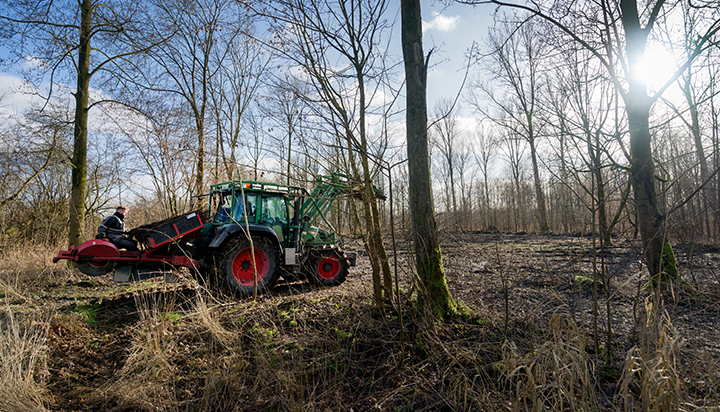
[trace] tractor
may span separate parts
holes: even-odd
[[[349,184],[346,176],[339,174],[321,177],[311,193],[303,188],[267,182],[249,181],[233,181],[212,185],[208,198],[208,211],[194,212],[135,229],[129,233],[144,246],[138,251],[120,250],[110,242],[102,239],[94,239],[65,251],[60,251],[53,261],[68,260],[75,262],[82,273],[91,276],[99,276],[114,271],[114,280],[118,282],[136,281],[163,275],[168,279],[172,279],[174,268],[187,267],[203,281],[220,286],[240,296],[265,292],[273,288],[281,276],[288,279],[307,279],[316,285],[335,286],[345,282],[350,266],[355,266],[356,254],[342,251],[340,240],[326,216],[336,198],[343,195],[360,196],[361,188]],[[384,198],[380,189],[373,188],[377,197]]]

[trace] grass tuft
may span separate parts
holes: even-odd
[[[545,341],[539,349],[530,353],[521,354],[513,342],[506,342],[503,346],[503,379],[514,392],[514,410],[569,410],[573,411],[590,410],[599,410],[598,402],[595,396],[595,382],[593,378],[594,364],[587,358],[584,337],[580,330],[569,315],[555,314],[550,319]]]
[[[23,318],[16,314],[8,307],[0,320],[0,410],[6,412],[47,411],[46,406],[49,400],[49,392],[46,388],[43,376],[47,373],[46,360],[47,348],[46,344],[48,332],[47,322],[38,321],[33,315]]]
[[[174,321],[172,314],[175,307],[174,294],[143,295],[139,294],[134,296],[140,320],[135,328],[128,356],[123,367],[110,382],[98,391],[104,402],[115,402],[120,410],[154,411],[159,410],[170,410],[176,406],[174,383],[176,369],[171,358],[177,347],[177,343],[171,330]]]
[[[684,394],[683,382],[679,375],[679,366],[678,361],[682,340],[677,334],[669,316],[657,299],[649,297],[645,302],[645,321],[640,323],[639,334],[639,344],[628,351],[621,379],[621,388],[618,399],[626,411],[631,411],[641,407],[645,411],[676,411],[684,409]]]

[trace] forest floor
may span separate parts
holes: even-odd
[[[109,275],[93,279],[50,261],[55,252],[4,251],[0,265],[0,299],[4,307],[0,327],[0,411],[41,410],[66,411],[390,411],[601,410],[720,410],[720,248],[675,246],[683,284],[652,294],[634,242],[621,242],[593,255],[592,239],[545,235],[442,233],[442,249],[448,285],[465,314],[439,322],[428,321],[415,304],[416,290],[411,286],[407,245],[401,245],[397,257],[401,308],[378,315],[372,299],[372,275],[363,250],[344,285],[328,289],[313,288],[305,282],[281,283],[270,294],[243,300],[209,294],[185,273],[176,284],[166,284],[160,279],[130,284],[114,284]],[[593,282],[593,262],[607,267],[602,282]]]

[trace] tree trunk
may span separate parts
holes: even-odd
[[[488,172],[485,168],[483,174],[485,203],[484,207],[485,223],[485,227],[481,229],[491,228],[489,226],[497,226],[497,222],[490,217],[491,213],[490,196],[489,191]]]
[[[73,157],[71,161],[72,169],[71,177],[72,181],[70,208],[69,243],[78,247],[85,239],[84,231],[85,226],[87,180],[87,133],[89,82],[91,76],[89,72],[91,45],[90,44],[92,25],[92,7],[91,0],[82,0],[80,6],[81,18],[77,73],[77,89],[75,95],[76,104],[75,113]]]
[[[649,30],[641,28],[636,0],[621,0],[622,22],[626,36],[626,54],[629,68],[628,79],[628,92],[624,96],[630,136],[631,156],[631,174],[639,228],[642,240],[644,253],[650,276],[655,276],[662,271],[661,260],[665,238],[664,220],[659,210],[654,179],[654,167],[649,126],[649,114],[652,102],[647,93],[647,86],[639,68],[639,62],[645,51]]]
[[[452,216],[453,228],[456,229],[458,228],[458,212],[455,187],[455,182],[454,169],[455,165],[453,164],[452,155],[453,152],[451,152],[451,156],[448,157],[449,178],[449,182],[451,196],[452,212]]]
[[[606,201],[604,179],[603,179],[601,158],[602,152],[599,139],[600,135],[600,131],[594,132],[594,138],[586,119],[585,121],[585,130],[587,141],[589,156],[592,163],[591,169],[595,176],[595,180],[597,187],[597,207],[600,233],[606,245],[610,245],[612,240],[608,229]],[[596,196],[593,192],[592,196]]]
[[[515,220],[515,226],[514,231],[517,232],[522,228],[525,232],[527,229],[525,222],[524,203],[522,199],[521,192],[520,177],[519,172],[515,171],[513,175],[514,185],[513,204],[513,208]],[[521,214],[521,208],[524,211]]]
[[[428,149],[427,128],[427,111],[426,92],[427,68],[422,45],[422,22],[420,10],[420,0],[401,0],[401,19],[402,45],[406,78],[406,121],[409,181],[409,199],[414,237],[417,270],[426,292],[427,304],[436,316],[455,313],[456,307],[446,283],[434,213]]]
[[[661,259],[665,234],[663,218],[659,211],[654,178],[654,166],[651,149],[651,135],[649,129],[649,105],[640,103],[628,103],[627,110],[631,142],[631,154],[632,158],[631,171],[639,228],[642,239],[644,254],[650,275],[654,276],[661,272]]]
[[[718,120],[718,116],[715,107],[715,93],[714,86],[711,86],[710,110],[711,118],[712,141],[713,161],[713,169],[717,170],[720,166],[720,156],[718,153],[720,146],[718,129],[720,126]],[[713,235],[716,240],[720,239],[720,228],[717,227],[720,222],[720,176],[716,175],[714,180],[715,186],[713,191],[712,189],[712,198],[711,202],[713,211],[714,219],[716,223],[713,231]]]
[[[204,118],[204,110],[202,115],[196,115],[196,124],[198,136],[197,161],[196,165],[195,188],[195,193],[197,196],[195,203],[195,209],[200,209],[204,207],[204,198],[198,195],[203,194],[204,188],[205,158],[205,141]]]
[[[700,130],[698,106],[692,93],[691,80],[692,73],[690,68],[688,68],[688,73],[684,83],[681,83],[681,87],[684,93],[688,106],[691,117],[691,122],[690,126],[695,146],[696,153],[701,171],[701,182],[705,182],[709,175],[709,171],[707,161],[702,143],[702,138]],[[705,231],[706,236],[711,237],[712,227],[710,222],[708,193],[709,189],[703,189],[701,193],[701,213],[704,221],[699,225],[701,232]]]
[[[378,207],[373,185],[368,157],[368,147],[366,133],[366,105],[364,76],[362,72],[362,67],[358,66],[356,69],[359,89],[360,109],[360,124],[361,162],[363,170],[363,176],[365,195],[370,211],[370,219],[367,223],[373,241],[374,251],[380,267],[382,274],[383,287],[385,292],[385,299],[391,302],[393,288],[391,270],[389,265],[389,261],[382,237],[382,230],[380,222],[380,213]]]
[[[286,183],[289,187],[291,183],[291,153],[293,133],[292,114],[289,114],[288,117],[288,144],[287,149],[288,147],[287,160],[287,171],[286,169],[287,176]]]
[[[205,123],[205,119],[208,100],[209,66],[210,54],[210,50],[205,50],[202,68],[201,89],[201,100],[199,109],[196,101],[191,102],[193,109],[197,129],[198,137],[197,160],[195,182],[195,191],[197,196],[195,204],[195,209],[202,209],[205,205],[205,197],[200,196],[204,193],[205,155],[205,140],[206,136]],[[211,34],[207,41],[209,46],[213,44],[213,38]]]
[[[533,171],[534,185],[537,202],[539,227],[540,232],[549,232],[550,228],[549,227],[547,216],[545,199],[539,174],[539,170],[537,158],[537,153],[535,145],[535,138],[531,136],[532,137],[528,140],[531,152],[531,156]]]

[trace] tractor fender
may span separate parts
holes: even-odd
[[[217,248],[224,244],[227,239],[235,237],[236,234],[240,232],[244,236],[246,236],[246,229],[244,225],[232,224],[219,229],[216,235],[209,245],[208,248]],[[267,226],[251,224],[249,226],[250,235],[255,236],[259,234],[266,236],[277,245],[278,249],[282,252],[282,247],[277,235],[273,229]]]

